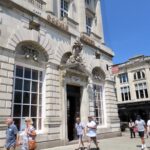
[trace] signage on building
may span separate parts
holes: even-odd
[[[64,22],[57,19],[58,18],[53,17],[50,15],[48,15],[47,18],[48,22],[55,26],[56,26],[61,29],[65,31],[68,31],[68,25],[64,23]]]

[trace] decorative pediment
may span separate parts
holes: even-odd
[[[89,76],[90,73],[88,72],[83,62],[83,60],[81,54],[83,46],[79,40],[77,40],[72,47],[72,51],[71,54],[68,58],[66,62],[67,63],[65,63],[60,66],[60,69],[70,71],[70,72],[74,71],[74,72],[79,74],[83,74],[87,76]]]

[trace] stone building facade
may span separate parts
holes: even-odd
[[[78,1],[74,0],[6,0],[0,2],[0,147],[3,147],[5,135],[5,128],[4,119],[9,116],[14,117],[14,122],[21,131],[24,127],[24,120],[26,116],[30,116],[33,120],[36,129],[38,134],[37,139],[39,149],[67,144],[71,141],[75,139],[74,126],[76,116],[80,116],[85,123],[89,114],[95,116],[98,124],[98,133],[101,133],[101,137],[120,135],[119,122],[117,110],[116,99],[114,88],[114,82],[110,74],[109,68],[112,64],[113,51],[104,44],[104,40],[102,26],[102,19],[100,11],[100,0],[82,0]]]
[[[129,120],[130,119],[135,120],[137,115],[140,115],[146,122],[150,116],[150,79],[150,57],[141,55],[142,56],[137,56],[130,59],[128,61],[121,64],[114,65],[113,68],[116,84],[116,90],[118,102],[119,116],[121,121],[124,122],[128,122]]]

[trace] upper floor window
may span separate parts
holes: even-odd
[[[68,16],[69,2],[65,0],[61,0],[61,17]]]
[[[145,79],[145,73],[143,71],[139,71],[135,73],[134,74],[134,80]]]
[[[91,4],[91,0],[85,0],[85,3],[89,5]]]
[[[137,83],[139,84],[135,84],[136,95],[137,99],[141,99],[148,98],[148,94],[147,87],[146,83]]]
[[[127,83],[128,81],[128,74],[126,73],[121,74],[119,75],[120,81],[120,83]]]
[[[86,31],[89,36],[91,34],[92,22],[93,19],[91,17],[87,16],[86,17]]]
[[[130,89],[129,86],[125,86],[127,87],[121,87],[121,91],[122,101],[132,100],[131,99]]]
[[[95,57],[96,59],[100,59],[101,57],[101,55],[99,51],[96,51],[95,53]]]

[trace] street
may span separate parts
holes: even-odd
[[[112,138],[99,140],[99,144],[100,150],[138,150],[142,149],[140,147],[140,140],[138,136],[136,138],[130,139],[129,133],[125,132],[127,133],[123,133],[123,136],[121,137]],[[77,145],[68,145],[70,146],[65,146],[53,148],[45,149],[43,150],[75,150],[77,147]],[[146,139],[146,144],[148,148],[147,149],[149,150],[150,146],[150,138]],[[94,145],[92,143],[91,150],[96,150]],[[84,144],[87,145],[87,143]]]

